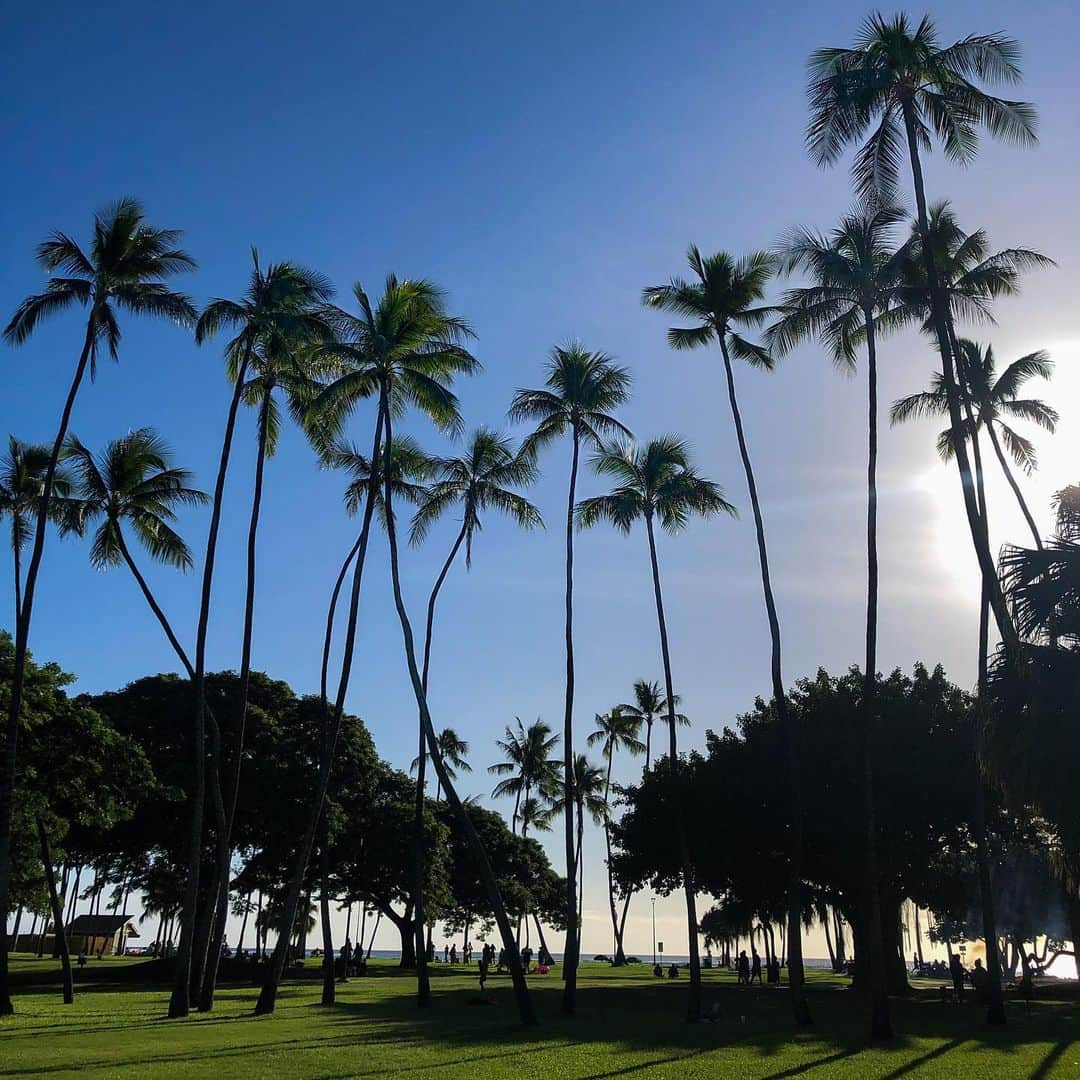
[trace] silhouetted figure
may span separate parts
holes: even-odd
[[[483,950],[479,963],[479,982],[480,990],[483,991],[488,974],[490,962],[490,956],[486,945]]]
[[[663,970],[660,964],[656,963],[653,968],[654,977],[659,978],[663,978]]]
[[[679,973],[677,965],[673,962],[669,967],[667,975],[668,979],[676,979],[679,977]]]
[[[458,956],[456,947],[456,943],[451,946],[449,954],[449,963],[452,965],[456,965],[458,961]]]
[[[527,946],[521,950],[521,959],[524,970],[528,972],[529,970],[533,954],[531,947]]]
[[[962,998],[966,973],[960,960],[959,955],[954,953],[950,958],[949,965],[949,969],[952,980],[954,992],[958,1000]]]
[[[752,962],[750,978],[749,982],[751,983],[755,980],[762,985],[762,968],[760,955],[754,950],[752,956]]]
[[[738,976],[737,981],[738,985],[749,985],[750,981],[750,964],[744,949],[739,955],[737,968]]]
[[[980,958],[975,960],[974,966],[971,976],[972,985],[976,996],[976,1000],[980,1003],[985,1004],[988,998],[989,980],[989,975]]]

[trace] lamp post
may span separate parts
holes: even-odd
[[[652,944],[653,942],[652,953],[653,958],[652,960],[654,969],[656,965],[656,930],[655,907],[655,896],[651,896],[652,914]]]

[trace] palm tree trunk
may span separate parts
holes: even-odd
[[[13,525],[13,536],[12,540],[13,552],[14,574],[15,618],[16,627],[21,617],[22,607],[21,562],[20,545],[14,534],[15,530]]]
[[[41,858],[45,875],[54,928],[54,937],[61,961],[63,977],[63,1000],[65,1004],[72,1004],[74,999],[73,978],[66,928],[64,923],[61,899],[58,893],[49,840],[43,819],[39,816],[35,819]]]
[[[831,969],[834,973],[838,971],[836,957],[829,925],[831,918],[830,913],[826,910],[822,923]]]
[[[1015,660],[1019,650],[1019,639],[1002,593],[992,552],[980,526],[971,466],[963,436],[959,393],[949,334],[950,315],[942,291],[931,248],[924,182],[918,148],[918,140],[913,105],[906,101],[902,107],[914,187],[923,260],[929,289],[932,321],[938,341],[957,463],[960,472],[966,514],[982,576],[989,593],[990,603],[1006,653]]]
[[[780,628],[771,583],[763,519],[754,476],[737,400],[733,372],[725,338],[720,333],[719,342],[724,363],[730,406],[754,517],[761,577],[771,641],[771,678],[774,704],[786,748],[792,817],[787,895],[787,913],[789,948],[788,972],[794,1020],[798,1026],[810,1025],[811,1019],[805,996],[801,928],[802,867],[803,855],[803,813],[800,766],[796,735],[787,704],[782,675]],[[669,714],[673,714],[674,707],[669,701]]]
[[[873,728],[875,716],[877,611],[878,607],[877,502],[876,478],[878,443],[877,416],[877,366],[874,315],[870,308],[863,311],[867,335],[868,374],[867,563],[867,596],[863,682],[862,722],[859,741],[863,801],[864,857],[864,902],[867,915],[867,941],[872,1039],[891,1040],[893,1032],[891,1021],[878,878],[877,833],[873,770]]]
[[[328,738],[323,741],[315,789],[308,811],[308,818],[290,875],[283,912],[283,925],[291,926],[295,919],[301,891],[318,823],[322,814],[350,678],[356,633],[362,579],[370,530],[377,494],[377,473],[373,467],[365,501],[364,513],[354,568],[341,672]],[[280,980],[286,963],[288,947],[287,935],[282,935],[275,946],[255,1008],[256,1016],[274,1012]],[[383,434],[383,405],[381,401],[375,429],[371,459],[373,465],[378,459]]]
[[[334,951],[330,911],[329,885],[330,881],[330,862],[327,818],[323,812],[320,839],[320,912],[323,950],[322,965],[323,984],[322,988],[321,1005],[328,1006],[335,1004],[336,992],[334,962]]]
[[[181,913],[180,939],[177,950],[174,983],[168,1013],[170,1018],[188,1016],[190,1009],[190,993],[201,867],[204,807],[206,793],[205,700],[205,656],[216,548],[232,441],[245,377],[251,356],[250,341],[239,369],[228,411],[216,482],[203,576],[196,644],[193,682],[195,697],[192,743],[193,786],[191,796],[191,819],[188,856],[188,873]]]
[[[243,946],[250,914],[251,894],[251,890],[249,890],[244,899],[244,911],[235,954],[239,960],[243,954]]]
[[[992,421],[984,426],[985,427],[1002,470],[1016,498],[1017,502],[1030,530],[1037,549],[1041,551],[1044,545],[1037,526],[1013,472],[1008,463],[1001,446]]]
[[[214,929],[209,945],[199,1004],[200,1011],[211,1011],[213,1007],[219,961],[227,923],[230,870],[232,855],[231,839],[236,815],[249,695],[255,594],[257,534],[261,508],[265,464],[267,453],[270,394],[268,390],[260,406],[258,422],[257,456],[247,544],[247,572],[240,680],[241,699],[238,721],[232,739],[232,760],[223,795],[227,817],[223,827],[218,830],[216,849],[218,883]],[[215,769],[216,761],[211,766],[217,774],[220,787],[220,769]],[[206,903],[214,901],[212,895]]]
[[[650,715],[646,720],[647,733],[646,744],[646,750],[644,770],[644,774],[647,775],[650,769],[651,763],[651,738],[653,721]]]
[[[664,671],[669,730],[671,794],[675,834],[681,864],[688,925],[688,939],[690,963],[690,982],[687,1015],[688,1022],[697,1022],[701,1017],[701,976],[696,908],[696,890],[686,833],[679,774],[681,766],[678,756],[674,692],[668,638],[652,518],[651,514],[646,514],[645,519],[648,538],[652,576]]]
[[[384,497],[394,599],[403,636],[408,669],[433,765],[449,803],[464,831],[477,864],[507,954],[521,1021],[527,1025],[536,1024],[536,1018],[505,906],[484,848],[447,772],[430,715],[426,697],[417,665],[412,631],[401,592],[396,532],[392,503],[392,477],[386,469]],[[386,454],[388,461],[392,453],[392,423],[388,402],[384,399],[380,404],[386,431]]]
[[[576,808],[576,828],[577,832],[575,854],[575,863],[578,875],[577,884],[577,908],[579,915],[576,945],[577,953],[580,957],[581,938],[583,927],[583,872],[582,857],[584,806],[579,804]]]
[[[607,747],[607,765],[604,798],[605,815],[604,824],[604,831],[607,861],[608,895],[615,947],[613,960],[614,966],[622,966],[625,960],[614,889],[614,881],[611,863],[612,857],[609,814],[611,777],[613,761],[612,747]]]
[[[427,953],[425,937],[426,922],[423,895],[423,888],[425,876],[424,821],[426,774],[426,741],[422,720],[418,726],[419,741],[416,792],[414,814],[414,833],[413,902],[414,908],[417,966],[417,1006],[423,1008],[431,1006],[430,980],[427,966]],[[434,617],[438,595],[465,537],[467,527],[463,524],[435,583],[428,601],[421,684],[425,698],[427,695]]]
[[[561,1009],[563,1015],[574,1015],[576,1007],[578,919],[576,909],[576,873],[574,845],[575,840],[573,790],[573,712],[575,681],[573,640],[573,602],[574,516],[577,478],[580,455],[580,430],[574,422],[572,434],[573,445],[566,520],[565,610],[566,684],[563,740],[564,760],[564,835],[567,870],[566,885],[566,938],[563,961],[564,988]]]
[[[12,868],[11,851],[18,741],[25,676],[25,667],[35,588],[42,559],[55,473],[67,433],[74,404],[80,388],[95,341],[95,310],[88,319],[83,349],[65,403],[43,482],[42,496],[39,502],[34,539],[21,600],[20,616],[17,620],[10,696],[4,742],[2,770],[0,774],[0,911],[6,915],[0,922],[0,1017],[14,1012],[9,989],[6,914],[9,907]]]

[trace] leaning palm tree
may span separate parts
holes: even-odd
[[[11,878],[11,837],[18,733],[34,595],[42,557],[56,469],[68,430],[72,410],[88,368],[93,382],[100,349],[104,346],[114,360],[118,358],[121,337],[119,312],[168,318],[181,325],[191,326],[196,316],[189,298],[168,288],[164,279],[195,268],[195,261],[177,246],[181,233],[149,226],[140,203],[126,197],[96,214],[90,248],[86,252],[71,236],[58,232],[37,247],[37,261],[51,276],[45,292],[25,298],[4,330],[3,338],[10,345],[24,344],[42,321],[77,304],[88,309],[83,344],[46,466],[30,558],[23,587],[21,619],[16,624],[14,664],[0,780],[0,910],[7,911]],[[6,927],[0,929],[0,1016],[13,1012],[8,985]]]
[[[9,516],[14,575],[15,619],[17,624],[22,606],[22,582],[21,555],[31,535],[31,521],[35,519],[44,489],[44,480],[50,457],[48,447],[23,443],[13,436],[9,436],[7,453],[0,462],[0,519]],[[72,488],[71,476],[59,466],[53,476],[50,518],[54,524],[64,526],[70,519],[72,505],[69,499]]]
[[[566,864],[566,944],[563,961],[564,992],[561,1011],[570,1016],[576,1009],[577,936],[574,804],[569,795],[573,778],[574,760],[573,737],[573,714],[575,683],[573,632],[573,608],[574,516],[578,470],[582,444],[598,447],[604,438],[619,433],[629,436],[629,431],[611,413],[629,397],[630,375],[603,352],[590,352],[577,342],[552,349],[544,388],[517,391],[508,412],[512,421],[535,423],[535,429],[525,442],[531,450],[570,432],[572,447],[566,522],[565,605],[566,680],[563,735],[564,837]]]
[[[472,772],[472,767],[466,756],[469,750],[469,743],[460,737],[453,728],[447,727],[438,732],[437,740],[440,752],[444,760],[446,771],[452,780],[456,780],[460,772]],[[421,759],[417,757],[410,763],[410,773],[417,773],[421,765]],[[441,800],[441,786],[438,786],[435,801]],[[425,758],[430,760],[430,753],[425,751]]]
[[[479,428],[473,433],[462,456],[432,459],[432,471],[437,478],[422,501],[413,519],[410,540],[415,544],[422,543],[434,523],[452,508],[460,506],[461,524],[431,591],[428,602],[421,679],[424,695],[428,693],[432,638],[436,605],[440,591],[460,550],[464,547],[466,567],[471,568],[473,540],[482,527],[482,513],[496,509],[508,515],[521,527],[529,530],[543,525],[542,519],[536,507],[512,488],[532,484],[538,475],[534,454],[519,449],[515,451],[509,438],[486,428]],[[422,888],[425,877],[422,832],[426,770],[425,734],[421,723],[419,730],[415,816],[414,914],[416,919],[418,951],[422,948],[425,927]]]
[[[580,954],[583,904],[583,870],[582,853],[585,817],[589,816],[596,826],[607,828],[608,816],[608,805],[605,789],[605,770],[592,764],[584,753],[575,754],[573,772],[573,782],[570,794],[574,804],[576,831],[575,864],[577,868],[577,907],[579,918],[576,930],[577,943],[576,948]],[[561,788],[553,802],[550,812],[555,815],[565,815],[565,788]]]
[[[851,211],[827,237],[802,229],[787,240],[782,253],[787,271],[803,270],[811,276],[813,284],[786,292],[781,300],[782,317],[767,330],[766,341],[775,352],[783,353],[808,336],[822,337],[840,370],[853,371],[856,361],[856,342],[866,341],[868,396],[867,520],[867,591],[861,727],[859,740],[864,810],[865,894],[870,898],[868,922],[872,929],[880,926],[880,906],[877,890],[877,833],[874,796],[872,738],[877,665],[878,581],[877,529],[877,457],[878,453],[877,336],[880,323],[897,306],[905,263],[904,250],[897,249],[891,233],[906,215],[893,207],[870,206]],[[879,996],[884,985],[885,961],[883,936],[871,929],[868,942],[872,980]]]
[[[952,350],[949,312],[929,240],[929,222],[921,156],[936,133],[948,158],[965,164],[975,157],[981,127],[1002,140],[1028,146],[1036,141],[1034,108],[1027,103],[994,97],[981,84],[1020,82],[1019,46],[1003,34],[973,34],[943,48],[933,21],[926,15],[914,29],[904,13],[889,19],[877,12],[866,19],[852,47],[817,49],[809,59],[810,118],[806,140],[812,157],[821,165],[834,164],[845,150],[876,126],[853,160],[852,175],[858,193],[868,199],[881,196],[891,199],[896,189],[905,143],[911,170],[933,328],[941,358],[967,517],[986,590],[1006,650],[1014,653],[1019,642],[997,579],[993,554],[979,517],[971,466],[961,433],[962,409]],[[891,1036],[886,1000],[877,1000],[872,1035],[883,1038]],[[1005,1010],[997,1000],[991,1004],[989,1020],[1003,1023]]]
[[[649,772],[651,765],[651,738],[653,726],[657,719],[666,718],[668,711],[666,701],[658,681],[648,681],[640,678],[634,682],[634,703],[619,704],[616,709],[635,718],[646,726],[644,775]],[[683,726],[690,726],[690,719],[682,713],[675,713],[676,723]],[[674,703],[677,708],[680,702],[680,696],[676,695]]]
[[[288,262],[273,263],[263,270],[256,249],[252,249],[253,267],[246,292],[240,300],[216,298],[207,304],[196,324],[196,342],[203,343],[223,330],[236,331],[225,347],[226,372],[233,385],[221,449],[204,562],[194,660],[195,701],[192,731],[193,781],[188,866],[173,991],[168,1012],[171,1017],[188,1015],[191,987],[201,988],[213,914],[227,901],[227,870],[221,871],[230,838],[228,821],[218,821],[217,886],[207,901],[196,931],[202,853],[203,813],[206,785],[206,749],[205,656],[217,545],[225,486],[237,414],[258,348],[278,339],[309,341],[326,335],[328,329],[320,307],[332,296],[333,288],[323,276]],[[243,729],[238,725],[233,744],[242,747]],[[245,626],[249,623],[254,596],[246,603]],[[215,769],[212,780],[219,784]]]
[[[1033,443],[1009,424],[1005,418],[1033,423],[1050,433],[1055,432],[1059,416],[1055,409],[1039,399],[1018,397],[1024,385],[1030,378],[1050,379],[1054,366],[1046,352],[1041,350],[1023,356],[1009,364],[1003,372],[997,374],[992,346],[982,347],[967,338],[956,342],[963,382],[961,393],[972,405],[976,431],[985,431],[1003,473],[1031,532],[1036,548],[1042,548],[1042,538],[1008,459],[1029,477],[1037,467],[1037,454]],[[923,416],[948,416],[947,394],[941,373],[934,372],[928,390],[900,399],[892,405],[891,418],[895,424]],[[950,460],[955,454],[952,428],[946,428],[938,435],[938,451],[945,460]],[[972,440],[971,423],[965,418],[963,433],[965,439]]]
[[[606,764],[603,795],[605,811],[603,822],[606,848],[609,904],[615,945],[614,964],[619,967],[626,962],[623,944],[623,934],[630,901],[630,892],[625,898],[621,921],[617,912],[613,872],[610,828],[611,812],[610,802],[612,770],[615,755],[621,751],[636,755],[647,752],[646,744],[639,739],[643,718],[635,712],[625,711],[621,706],[617,706],[608,713],[595,715],[596,729],[587,737],[587,746],[601,746],[601,752]]]
[[[760,251],[736,260],[725,251],[705,258],[694,245],[688,250],[688,261],[696,281],[673,279],[667,284],[644,289],[644,305],[691,319],[693,325],[668,329],[668,346],[681,351],[717,342],[722,356],[731,411],[753,513],[762,585],[771,642],[771,683],[773,699],[786,748],[793,823],[790,839],[788,899],[789,975],[793,1012],[797,1025],[810,1024],[810,1016],[803,988],[804,979],[801,942],[803,817],[797,741],[783,686],[780,627],[772,588],[763,517],[736,392],[732,358],[741,359],[753,366],[772,371],[773,359],[767,350],[745,338],[738,329],[761,325],[770,311],[761,305],[768,280],[779,267],[778,256]]]
[[[735,516],[735,507],[725,500],[719,486],[697,474],[691,464],[687,445],[682,441],[671,436],[653,439],[642,448],[631,442],[603,446],[591,461],[596,471],[616,483],[611,493],[583,500],[577,510],[579,524],[583,529],[605,521],[628,534],[634,523],[643,520],[648,543],[668,707],[669,761],[675,834],[682,870],[686,906],[690,962],[690,992],[687,1017],[694,1022],[701,1015],[701,978],[698,942],[695,886],[682,807],[672,668],[655,537],[655,523],[671,535],[682,530],[693,516],[711,517],[723,511]]]
[[[402,595],[396,524],[392,507],[393,486],[387,476],[384,484],[392,589],[402,635],[408,671],[435,773],[465,834],[477,864],[507,954],[521,1022],[527,1025],[536,1024],[536,1016],[499,886],[478,833],[447,772],[440,752],[417,659],[412,625]],[[470,373],[480,366],[463,344],[474,335],[466,321],[446,313],[443,293],[429,282],[410,282],[410,291],[401,317],[415,327],[411,359],[396,366],[404,376],[408,372],[425,374],[427,382],[423,395],[406,398],[436,421],[445,416],[456,431],[460,428],[460,415],[449,385],[455,374]],[[392,382],[380,386],[380,406],[388,448],[393,446],[393,421],[399,410],[395,408]],[[419,1004],[425,1004],[426,966],[418,960]]]

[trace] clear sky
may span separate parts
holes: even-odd
[[[828,227],[850,203],[845,167],[821,173],[803,153],[805,55],[815,46],[847,44],[869,8],[864,4],[517,3],[288,5],[268,3],[167,6],[139,3],[23,5],[7,10],[0,68],[0,129],[6,151],[1,212],[0,312],[42,286],[32,247],[55,228],[85,238],[93,209],[125,193],[142,199],[154,224],[180,228],[201,269],[181,284],[200,302],[243,290],[253,243],[266,259],[288,258],[323,270],[344,294],[355,279],[377,293],[385,273],[431,277],[449,290],[451,308],[474,322],[485,373],[459,388],[468,424],[501,424],[513,389],[538,384],[548,347],[572,336],[612,353],[633,371],[636,392],[623,417],[639,436],[675,431],[692,441],[700,470],[721,483],[743,517],[695,526],[661,547],[676,683],[694,727],[680,734],[694,746],[768,690],[768,645],[749,510],[716,353],[671,354],[664,345],[665,317],[639,307],[640,288],[681,272],[687,243],[739,253],[772,244],[794,223]],[[1041,146],[1025,152],[988,143],[969,170],[928,161],[930,196],[952,198],[963,226],[988,228],[995,247],[1035,246],[1061,264],[1030,279],[1024,296],[1001,305],[998,326],[981,331],[1004,362],[1039,347],[1051,348],[1060,370],[1045,395],[1063,411],[1064,431],[1043,445],[1043,472],[1027,486],[1044,523],[1049,492],[1079,476],[1076,180],[1079,154],[1075,46],[1080,14],[1070,3],[949,2],[936,11],[943,39],[1004,28],[1022,41],[1027,76],[1021,93],[1041,108]],[[788,356],[774,374],[739,372],[744,415],[764,503],[785,645],[785,679],[859,662],[863,636],[865,383],[837,375],[816,345]],[[567,446],[547,450],[534,496],[552,528],[526,536],[491,518],[478,541],[472,573],[456,568],[444,591],[434,649],[431,702],[436,725],[452,725],[470,742],[476,770],[462,788],[487,792],[494,739],[515,715],[560,723],[563,689],[561,520],[568,466]],[[880,667],[939,661],[964,686],[974,680],[976,577],[955,479],[936,461],[931,425],[882,433]],[[329,587],[355,529],[340,507],[341,478],[317,471],[311,450],[291,431],[266,472],[254,663],[302,691],[317,689],[321,628]],[[219,350],[171,327],[126,320],[119,368],[106,363],[79,399],[72,428],[93,447],[140,425],[159,428],[204,488],[211,488],[228,394]],[[176,664],[130,578],[91,571],[82,544],[49,542],[30,646],[79,676],[78,688],[96,692]],[[644,536],[582,535],[577,551],[578,730],[661,670]],[[349,708],[365,717],[384,756],[404,767],[414,754],[414,712],[380,543],[371,558]],[[44,326],[29,345],[3,354],[0,433],[50,440],[79,346],[78,314]],[[239,666],[246,519],[254,450],[252,416],[240,428],[219,552],[208,663]],[[919,340],[893,339],[882,346],[882,404],[923,387],[935,360]],[[404,559],[408,599],[416,619],[452,536],[452,521]],[[584,948],[609,948],[600,841],[589,838]],[[183,636],[194,637],[197,578],[153,569],[152,584]],[[991,485],[995,540],[1023,539],[1022,523],[996,479]],[[669,953],[686,951],[678,904],[657,905]],[[649,951],[648,901],[636,901],[627,947]],[[194,549],[205,546],[205,512],[182,521]],[[445,451],[441,436],[414,424],[425,446]],[[366,441],[372,418],[359,415],[352,433]],[[583,495],[601,490],[586,474]]]

